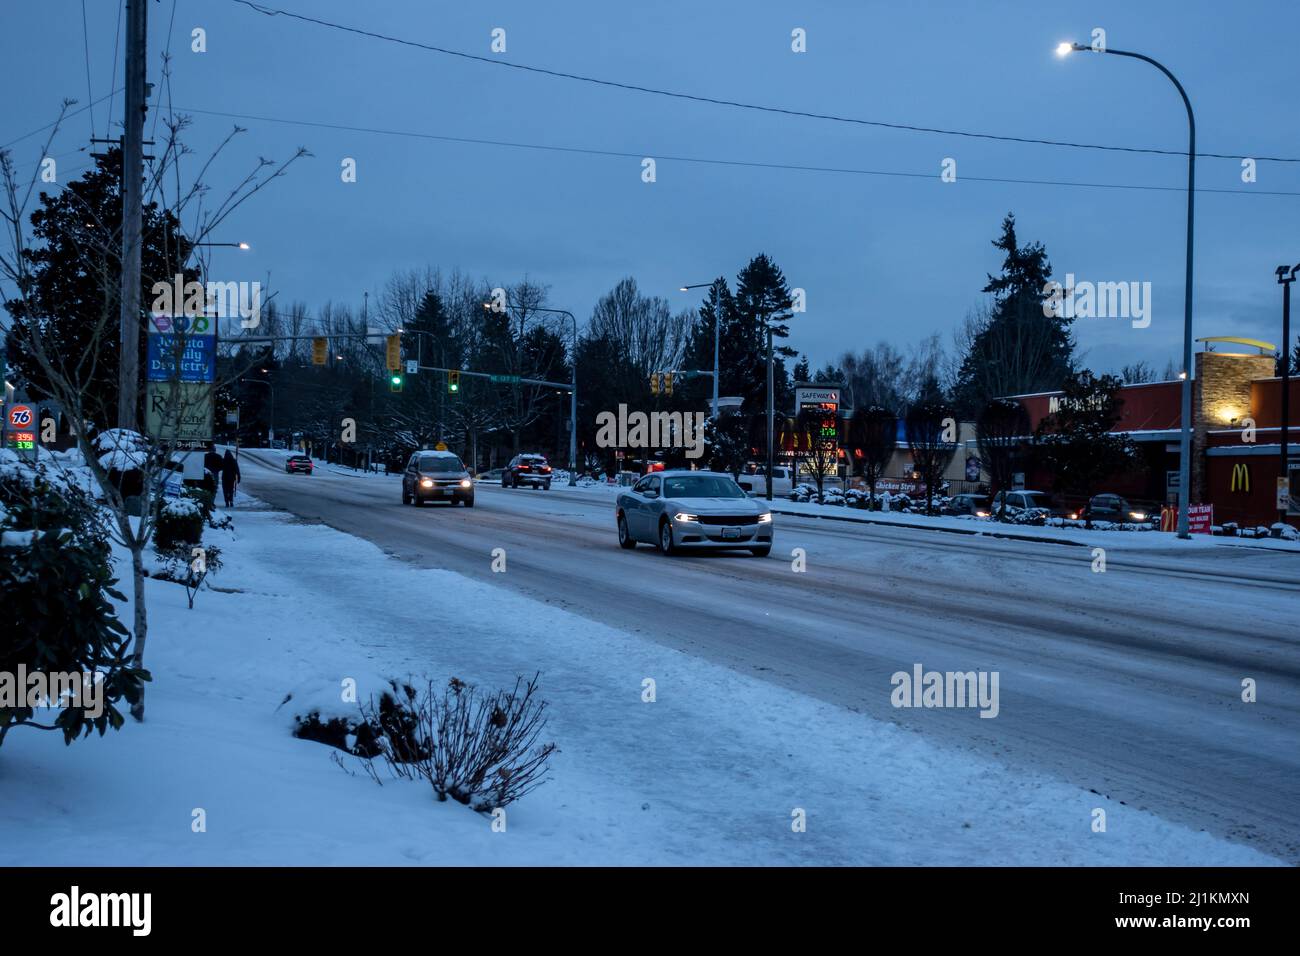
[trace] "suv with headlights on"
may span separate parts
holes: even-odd
[[[425,501],[445,501],[452,504],[459,502],[470,508],[474,503],[474,490],[473,479],[458,456],[451,452],[426,450],[413,453],[402,476],[402,503],[418,506]]]

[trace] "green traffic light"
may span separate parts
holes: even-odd
[[[391,378],[391,383],[394,385],[400,385],[402,382],[402,377],[399,375],[393,375]]]

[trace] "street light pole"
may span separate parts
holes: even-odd
[[[773,498],[772,489],[774,478],[773,474],[774,466],[774,384],[773,339],[769,313],[764,313],[764,323],[766,331],[767,391],[767,443],[766,500],[770,502]]]
[[[720,362],[720,326],[721,316],[719,310],[715,309],[713,326],[714,338],[714,365],[712,399],[712,417],[716,423],[719,413],[719,384]],[[714,283],[704,283],[681,286],[680,291],[684,292],[697,288],[711,287]]]
[[[1281,266],[1275,271],[1279,282],[1283,287],[1283,303],[1282,348],[1280,444],[1279,452],[1280,464],[1280,476],[1287,481],[1288,498],[1295,497],[1296,493],[1289,485],[1289,403],[1291,354],[1290,335],[1290,316],[1291,286],[1300,270],[1300,263],[1293,267]],[[1285,501],[1280,509],[1279,521],[1285,522],[1288,510]]]
[[[1196,144],[1195,122],[1193,110],[1184,88],[1171,71],[1154,59],[1143,54],[1104,47],[1095,48],[1074,42],[1060,44],[1057,48],[1058,55],[1063,56],[1071,52],[1099,52],[1141,60],[1155,67],[1171,81],[1179,93],[1186,110],[1189,128],[1185,279],[1185,300],[1180,455],[1179,511],[1177,534],[1180,539],[1189,539],[1189,524],[1192,388],[1192,341],[1194,204]]]

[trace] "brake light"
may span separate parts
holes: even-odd
[[[522,464],[518,466],[519,470],[524,471],[530,470],[531,466],[526,464]]]
[[[541,470],[545,472],[549,472],[552,470],[550,466],[542,466]]]

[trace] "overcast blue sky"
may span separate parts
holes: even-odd
[[[216,188],[234,181],[257,156],[283,157],[302,144],[315,153],[229,221],[220,239],[251,241],[253,252],[215,251],[216,278],[270,280],[282,300],[359,302],[395,269],[430,264],[510,283],[526,273],[551,287],[551,303],[586,316],[596,299],[625,275],[677,305],[695,304],[676,287],[735,273],[750,256],[765,250],[808,295],[808,311],[793,322],[791,343],[817,364],[884,338],[902,347],[936,331],[947,341],[1000,261],[990,242],[1008,210],[1017,215],[1021,238],[1045,242],[1057,277],[1152,283],[1152,323],[1144,330],[1115,319],[1078,320],[1075,329],[1086,364],[1103,371],[1143,358],[1160,367],[1182,347],[1185,158],[991,142],[766,114],[595,86],[434,54],[256,12],[231,0],[162,0],[150,4],[150,80],[160,81],[159,52],[171,42],[176,107],[325,123],[631,153],[614,157],[442,142],[242,119],[248,130],[209,177]],[[493,28],[506,30],[505,60],[623,82],[801,110],[917,125],[1116,145],[1185,149],[1187,122],[1173,86],[1146,64],[1117,57],[1053,55],[1056,42],[1105,28],[1109,45],[1154,55],[1181,77],[1197,111],[1201,151],[1299,157],[1300,25],[1291,2],[883,3],[672,2],[427,3],[416,0],[267,0],[267,5],[488,57]],[[1300,193],[1300,164],[1259,163],[1257,183],[1243,184],[1239,159],[1202,159],[1197,185],[1257,193],[1197,195],[1196,334],[1280,337],[1280,297],[1273,268],[1300,260],[1300,196],[1261,196],[1264,189]],[[4,1],[0,40],[0,144],[51,121],[65,95],[88,103],[81,0]],[[86,0],[91,91],[96,98],[110,90],[120,1]],[[52,148],[66,176],[83,163],[91,116],[71,118]],[[920,173],[914,178],[695,164],[669,156]],[[1177,187],[1166,192],[975,182],[976,176]],[[234,121],[198,113],[188,142],[204,154]],[[41,136],[13,144],[19,161],[36,162]],[[657,157],[657,183],[641,182],[641,156]],[[106,102],[94,108],[94,133],[103,137],[109,117]],[[357,159],[358,182],[340,181],[342,158]],[[207,30],[207,53],[190,52],[193,28]],[[958,182],[940,182],[941,162],[956,159]],[[792,29],[806,29],[807,53],[791,52]]]

